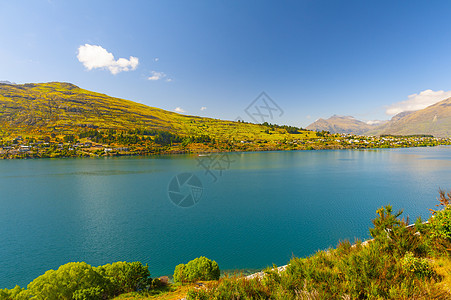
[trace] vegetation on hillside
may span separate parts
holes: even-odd
[[[49,136],[53,133],[58,136],[71,135],[77,135],[87,129],[125,131],[133,130],[148,131],[156,130],[174,133],[184,137],[206,135],[213,139],[236,140],[256,140],[267,129],[264,125],[241,122],[224,121],[215,119],[183,115],[133,102],[82,89],[70,83],[51,82],[51,83],[16,85],[0,84],[0,115],[1,135],[6,136],[16,135],[29,136]],[[286,137],[286,129],[274,130],[267,140],[280,140]],[[310,132],[299,129],[303,133],[309,136]]]

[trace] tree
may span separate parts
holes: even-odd
[[[109,281],[111,283],[109,285],[110,293],[114,295],[118,295],[124,293],[135,291],[145,288],[150,285],[152,280],[150,277],[150,273],[148,269],[148,264],[144,265],[140,262],[115,262],[115,263],[103,265],[96,268],[95,267],[96,271]]]
[[[65,141],[63,142],[74,142],[75,140],[75,139],[74,135],[65,135],[63,140]]]
[[[448,240],[448,242],[451,242],[451,192],[446,193],[440,189],[439,194],[440,196],[438,200],[441,204],[435,205],[442,208],[441,210],[431,210],[433,217],[429,221],[429,227],[431,230],[431,235],[433,238],[437,238],[445,240]]]
[[[169,145],[169,144],[182,142],[182,138],[175,134],[173,134],[169,132],[161,131],[155,137],[154,142],[161,145]]]
[[[30,295],[28,291],[26,289],[19,287],[21,286],[16,285],[13,289],[0,289],[0,299],[6,299],[23,300],[30,299]]]
[[[175,282],[186,282],[188,281],[186,277],[185,279],[185,264],[180,264],[176,266],[175,269],[173,277]]]
[[[74,294],[78,290],[88,289],[92,287],[98,287],[102,288],[106,285],[107,281],[89,265],[84,262],[72,262],[61,266],[56,270],[49,270],[31,282],[28,286],[28,291],[35,297],[32,299],[72,299]]]
[[[220,271],[219,267],[217,263],[205,257],[199,257],[187,263],[186,265],[182,264],[177,265],[174,272],[174,280],[177,282],[193,282],[201,280],[218,280],[220,276]]]

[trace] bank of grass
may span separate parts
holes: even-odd
[[[190,284],[186,285],[178,284],[170,284],[170,285],[158,288],[148,292],[134,292],[120,295],[113,300],[135,300],[142,299],[163,300],[178,300],[186,297],[189,290],[196,288],[196,284]]]
[[[353,245],[348,241],[341,241],[336,248],[318,252],[308,258],[293,258],[284,272],[278,272],[273,268],[266,269],[265,276],[250,279],[239,277],[225,277],[216,282],[209,283],[205,289],[189,290],[187,299],[451,299],[451,193],[440,192],[440,205],[443,209],[434,211],[427,224],[418,219],[415,226],[409,226],[406,220],[400,218],[402,212],[394,213],[390,206],[379,209],[370,232],[374,239],[365,243],[358,241]]]

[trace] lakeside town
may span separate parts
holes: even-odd
[[[76,157],[90,157],[138,155],[219,152],[254,151],[301,150],[346,149],[363,149],[421,147],[429,147],[441,145],[451,145],[451,138],[442,138],[430,136],[369,136],[346,134],[332,134],[328,132],[317,132],[315,138],[297,139],[292,137],[279,141],[272,141],[263,139],[231,141],[219,141],[212,139],[183,139],[179,137],[162,141],[154,137],[133,136],[133,142],[121,143],[114,141],[104,142],[88,137],[78,139],[73,136],[35,138],[18,136],[9,140],[0,140],[0,159],[43,158]]]

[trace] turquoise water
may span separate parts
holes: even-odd
[[[341,239],[368,238],[368,230],[377,208],[391,203],[396,210],[401,209],[413,220],[418,216],[428,218],[428,208],[433,208],[436,202],[438,188],[451,189],[451,147],[405,149],[273,152],[232,154],[227,157],[220,156],[202,157],[184,155],[138,158],[27,160],[0,161],[0,288],[12,288],[16,284],[26,286],[33,278],[70,261],[84,261],[95,266],[119,260],[148,262],[152,276],[172,274],[175,266],[202,255],[217,261],[222,269],[259,268],[274,264],[286,264],[292,255],[304,256],[335,245]],[[168,197],[168,185],[175,176],[182,173],[195,174],[204,189],[195,189],[194,199],[196,204],[187,208],[176,206]],[[209,174],[198,164],[201,158],[204,166],[209,159],[216,161]],[[189,193],[190,189],[184,186],[179,194]],[[222,174],[217,169],[223,167]]]

